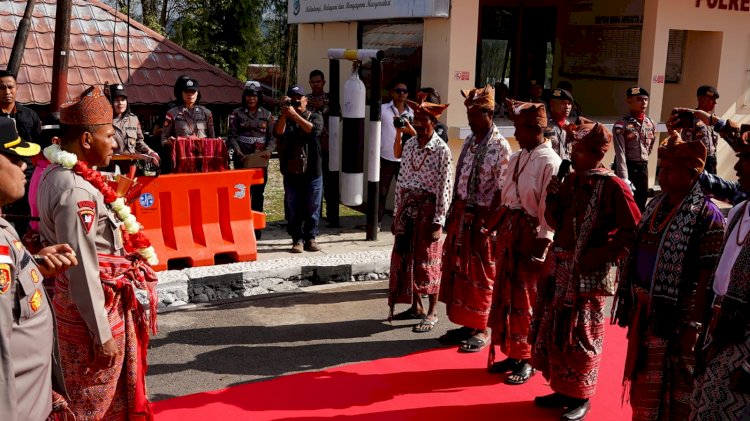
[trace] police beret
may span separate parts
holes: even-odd
[[[719,98],[719,94],[718,90],[714,87],[709,85],[701,85],[697,90],[697,96],[707,96],[712,97],[717,99]]]
[[[627,97],[640,96],[644,96],[649,97],[649,95],[648,91],[641,87],[635,86],[637,87],[634,87],[628,88],[627,93]]]
[[[15,121],[9,118],[0,118],[0,153],[8,155],[12,155],[24,157],[29,157],[37,155],[41,149],[39,145],[34,143],[28,142],[20,138],[16,130]]]
[[[557,88],[553,90],[552,89],[551,99],[563,100],[567,100],[571,102],[574,102],[572,94],[568,91],[564,89]]]
[[[109,86],[110,94],[110,98],[113,99],[118,96],[121,96],[127,98],[127,94],[124,85],[120,84],[114,84]]]

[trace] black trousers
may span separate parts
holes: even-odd
[[[388,160],[381,158],[380,163],[379,199],[378,218],[378,223],[382,222],[385,208],[386,200],[392,181],[395,182],[398,176],[400,169],[400,162]]]
[[[635,188],[634,197],[636,204],[642,213],[645,209],[648,196],[648,161],[627,161],[626,163],[628,171],[628,178],[633,184]]]
[[[325,150],[322,153],[323,179],[323,193],[326,204],[326,217],[329,225],[339,225],[339,211],[340,197],[339,172],[333,172],[329,171],[329,151]]]

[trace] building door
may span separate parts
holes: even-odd
[[[553,67],[553,49],[555,38],[556,7],[511,7],[492,5],[480,5],[479,37],[476,74],[479,76],[475,83],[479,86],[501,82],[508,86],[511,98],[527,99],[529,95],[530,80],[535,80],[549,88]]]

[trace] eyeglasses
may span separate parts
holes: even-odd
[[[395,88],[393,91],[396,93],[400,94],[404,94],[408,93],[408,91],[407,89],[399,88]]]

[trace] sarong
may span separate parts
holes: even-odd
[[[594,395],[596,387],[605,331],[604,309],[605,301],[604,296],[579,294],[573,286],[578,284],[577,278],[568,283],[574,253],[555,248],[549,255],[550,270],[554,272],[554,287],[547,285],[544,293],[539,295],[534,311],[534,324],[539,326],[532,326],[529,338],[533,345],[531,363],[533,367],[541,371],[554,391],[577,399],[588,399]]]
[[[472,244],[472,234],[477,235],[479,228],[476,221],[487,211],[477,210],[471,215],[466,215],[466,202],[458,200],[453,203],[448,222],[446,239],[443,249],[442,267],[443,271],[440,292],[440,300],[446,304],[448,318],[453,323],[475,329],[486,329],[492,300],[493,288],[496,279],[495,240],[493,236],[486,236],[476,249]]]
[[[510,358],[521,360],[531,358],[531,345],[528,340],[530,325],[537,294],[537,286],[542,268],[541,263],[532,263],[533,245],[537,235],[537,221],[520,210],[507,210],[497,232],[496,254],[497,258],[497,276],[488,326],[492,329],[492,344],[499,344],[502,352]]]
[[[436,199],[434,194],[421,190],[405,190],[399,192],[402,196],[401,205],[394,217],[395,239],[391,259],[389,294],[389,305],[392,312],[395,304],[412,304],[413,294],[435,294],[439,293],[441,274],[441,261],[442,241],[433,241],[431,235],[433,230],[432,225],[436,207]]]
[[[643,288],[635,287],[635,311],[628,334],[628,348],[625,377],[630,383],[630,401],[633,412],[633,420],[687,420],[690,414],[690,399],[694,383],[695,355],[691,353],[686,355],[680,351],[678,339],[669,340],[647,333],[649,324],[646,318],[650,293]]]
[[[689,420],[701,421],[706,420],[746,420],[743,416],[750,406],[750,394],[739,393],[733,390],[730,384],[730,378],[735,369],[741,366],[742,362],[750,359],[750,337],[747,337],[743,343],[732,344],[722,349],[715,357],[708,361],[705,371],[696,380],[691,400],[692,411]]]
[[[106,299],[105,304],[114,340],[120,353],[112,367],[97,370],[91,367],[93,359],[93,343],[87,327],[70,297],[68,287],[69,281],[65,274],[58,276],[53,304],[57,318],[61,361],[70,408],[78,420],[126,420],[153,421],[153,413],[146,395],[145,378],[147,363],[146,354],[150,331],[156,333],[156,276],[151,267],[137,257],[133,262],[125,257],[98,254],[100,276]],[[149,294],[150,306],[148,315],[135,296],[135,288],[146,290]]]

